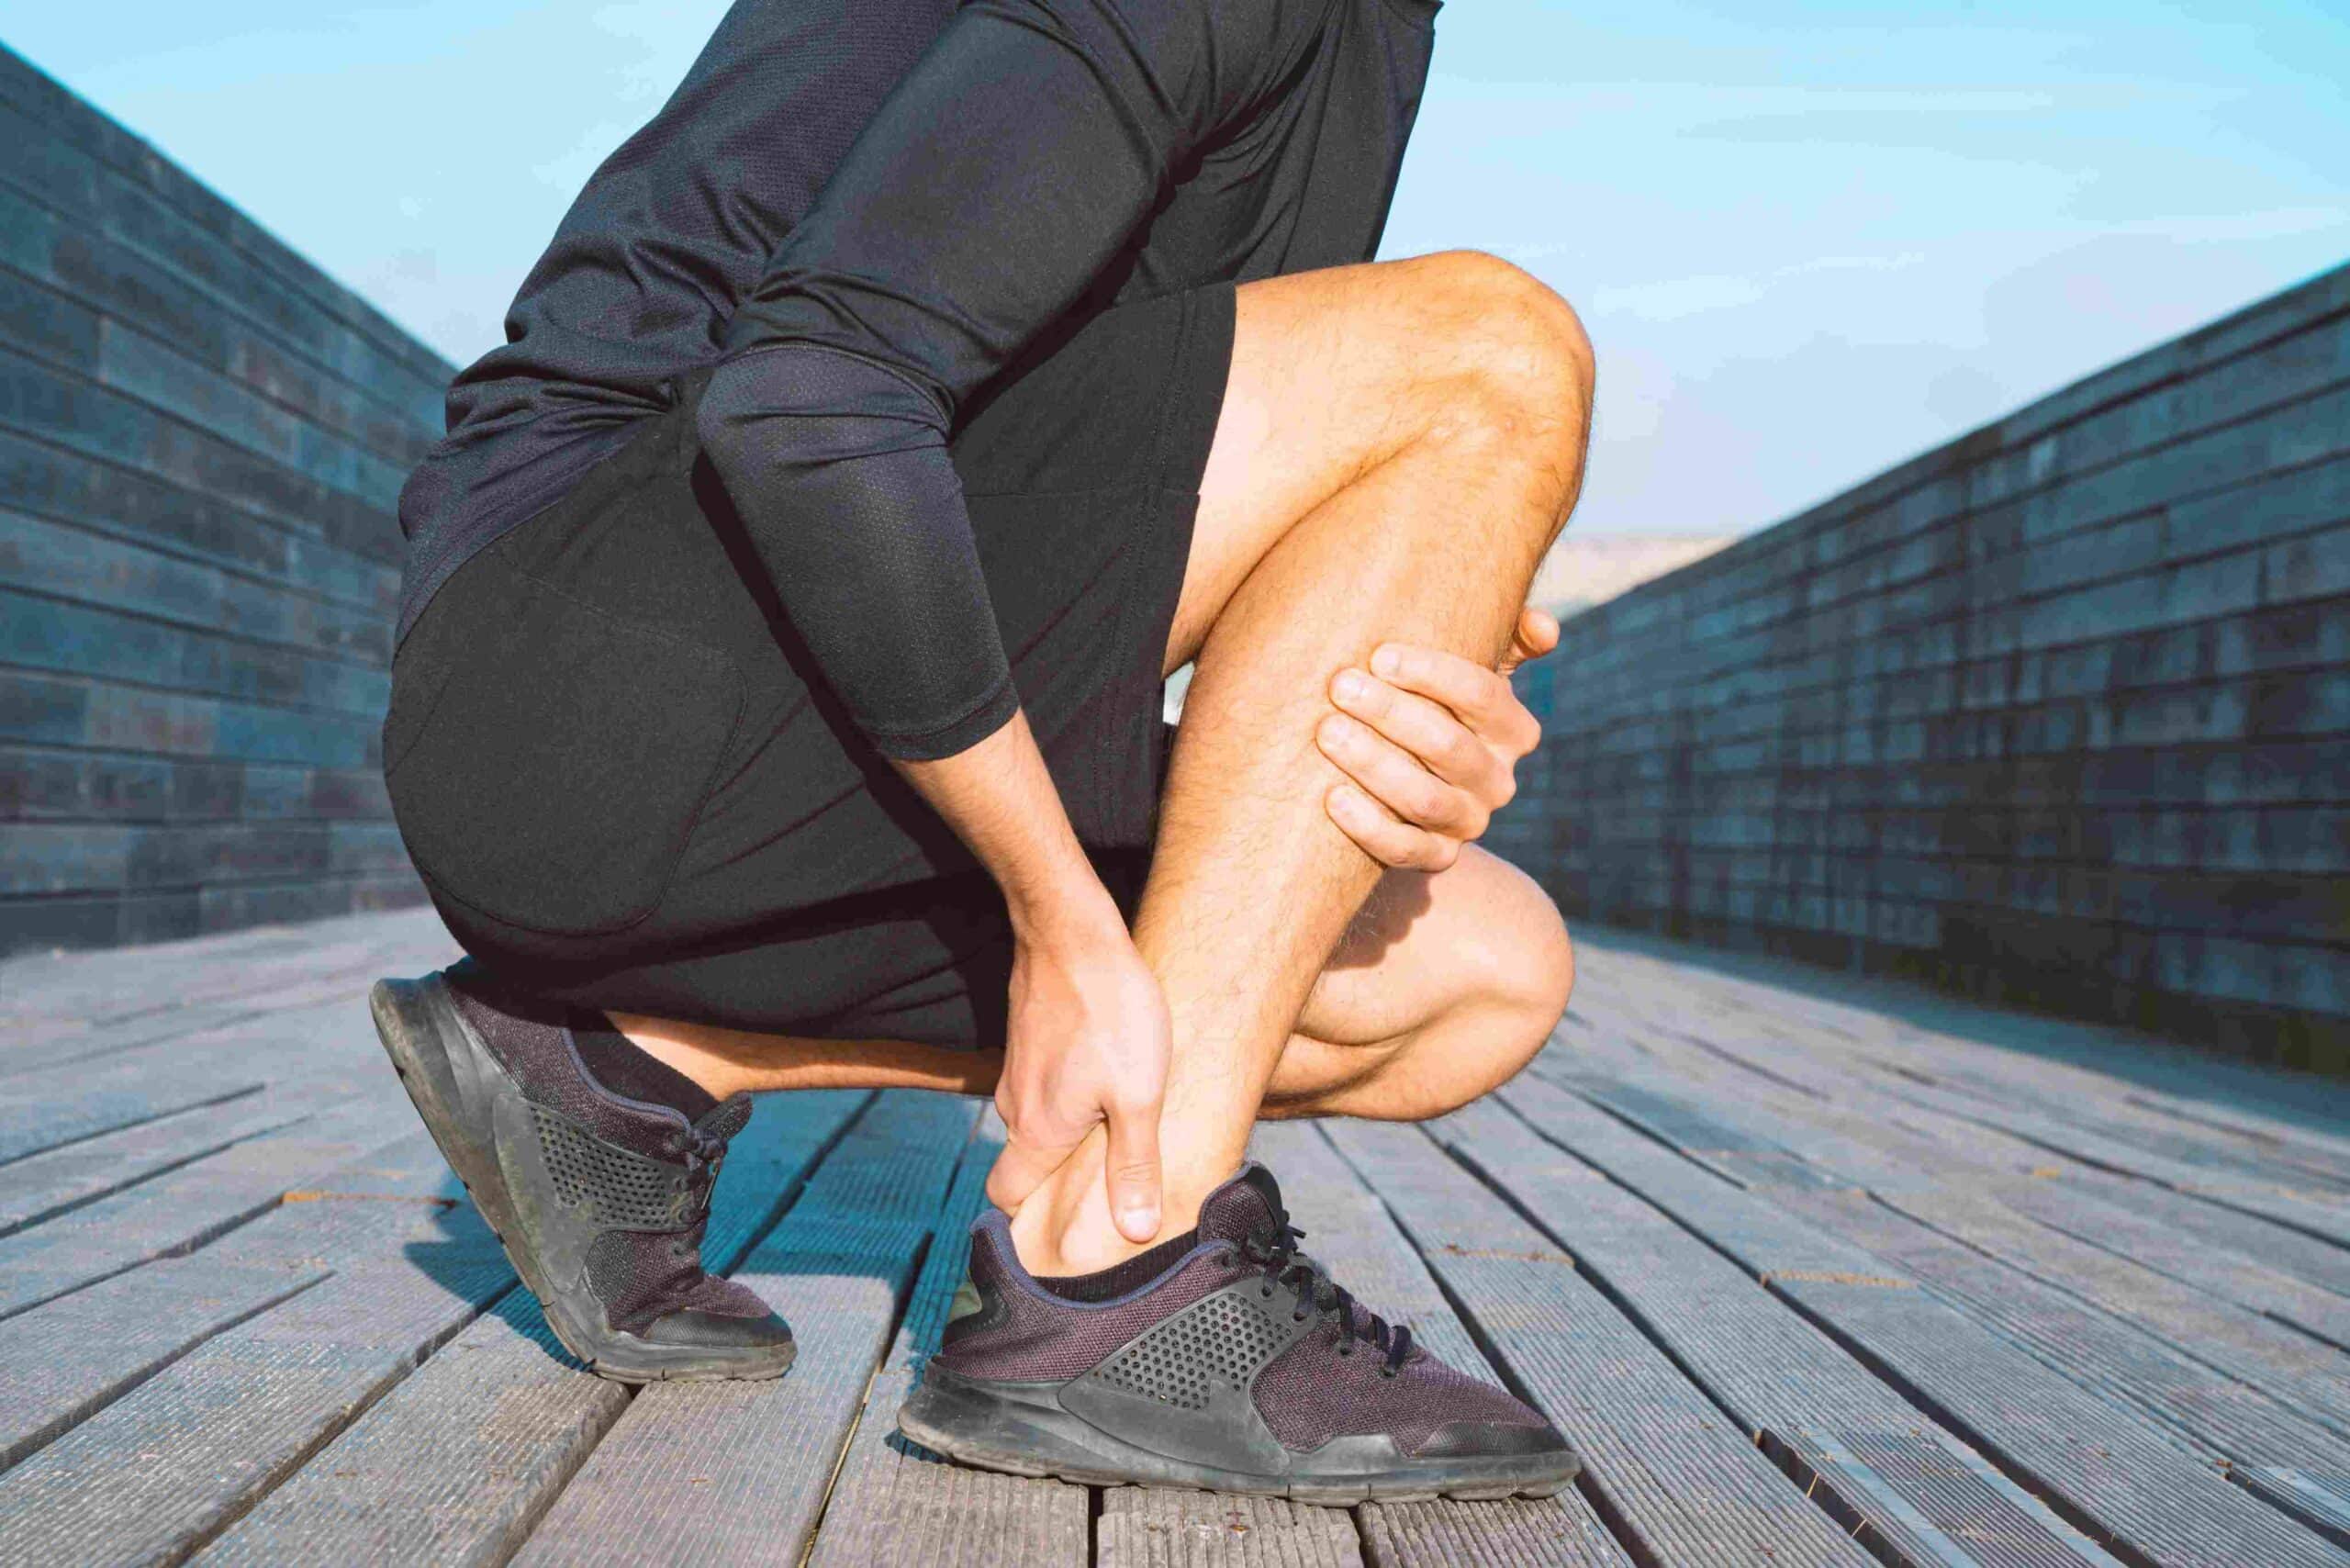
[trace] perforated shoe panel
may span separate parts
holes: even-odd
[[[593,1137],[559,1114],[534,1103],[531,1108],[541,1153],[558,1198],[566,1204],[593,1204],[596,1218],[613,1226],[646,1229],[675,1229],[682,1226],[687,1193],[678,1169],[642,1157]]]
[[[1259,1367],[1281,1349],[1290,1336],[1275,1316],[1247,1298],[1220,1292],[1169,1317],[1104,1361],[1095,1374],[1114,1387],[1185,1410],[1205,1409],[1213,1388],[1220,1383],[1232,1392],[1245,1391]]]

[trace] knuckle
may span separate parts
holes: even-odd
[[[1404,792],[1408,796],[1404,803],[1409,815],[1424,826],[1440,824],[1458,816],[1460,812],[1459,792],[1448,790],[1422,775],[1410,782]]]

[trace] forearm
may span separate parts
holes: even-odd
[[[1015,935],[1021,942],[1076,947],[1113,936],[1124,941],[1124,918],[1096,874],[1075,834],[1024,715],[1018,712],[989,736],[956,756],[934,760],[900,760],[895,766],[980,859],[1003,892]]]

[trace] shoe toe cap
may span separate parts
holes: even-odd
[[[1549,1424],[1534,1425],[1487,1420],[1457,1420],[1437,1428],[1412,1453],[1419,1459],[1532,1456],[1572,1451],[1565,1438]]]
[[[646,1327],[639,1337],[655,1344],[723,1350],[767,1350],[792,1344],[794,1336],[787,1321],[771,1310],[758,1316],[716,1313],[693,1306],[671,1311]]]

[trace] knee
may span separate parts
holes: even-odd
[[[1495,860],[1495,882],[1483,939],[1460,955],[1467,972],[1460,1001],[1478,1022],[1477,1036],[1483,1047],[1480,1058],[1445,1097],[1447,1110],[1488,1093],[1517,1075],[1546,1045],[1567,1010],[1575,978],[1575,957],[1567,928],[1554,902],[1532,879],[1516,868]]]
[[[1531,878],[1513,868],[1515,911],[1505,938],[1498,942],[1488,977],[1489,996],[1523,1023],[1515,1036],[1520,1038],[1523,1051],[1510,1070],[1513,1073],[1541,1048],[1568,1010],[1575,977],[1575,957],[1568,929],[1555,903]]]
[[[1436,318],[1431,339],[1449,346],[1446,379],[1455,384],[1441,405],[1449,434],[1505,442],[1521,450],[1565,447],[1579,460],[1587,434],[1595,379],[1595,355],[1580,319],[1566,300],[1527,271],[1488,253],[1463,250],[1419,259],[1427,270],[1427,306]]]

